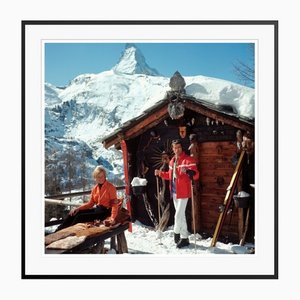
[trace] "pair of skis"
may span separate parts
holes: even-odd
[[[239,176],[241,172],[242,168],[243,161],[245,157],[245,151],[243,150],[240,155],[239,159],[229,185],[225,196],[220,214],[218,220],[214,233],[211,243],[211,247],[215,247],[219,236],[221,231],[226,217],[231,204],[233,199],[234,192],[236,188]]]

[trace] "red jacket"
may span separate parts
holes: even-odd
[[[175,181],[176,187],[176,197],[179,198],[190,198],[191,196],[191,181],[189,177],[186,173],[185,171],[188,169],[194,170],[196,173],[193,178],[194,180],[198,180],[199,178],[199,172],[197,168],[195,159],[193,157],[189,156],[183,152],[182,153],[178,159],[176,169],[176,177]],[[170,180],[170,189],[171,191],[172,183],[173,167],[174,165],[175,157],[173,157],[170,162],[169,165],[169,171],[165,172],[161,171],[160,177],[166,180]]]

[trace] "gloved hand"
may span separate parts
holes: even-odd
[[[194,175],[197,173],[193,170],[189,169],[188,170],[187,168],[186,173],[189,177],[191,181],[192,180]]]

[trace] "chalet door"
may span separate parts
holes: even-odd
[[[227,187],[228,187],[236,165],[234,164],[236,151],[236,146],[235,142],[225,141],[215,141],[213,142],[205,142],[199,143],[199,165],[200,177],[198,190],[197,219],[197,227],[201,233],[202,232],[213,233],[219,216],[219,207],[223,202],[226,192]],[[237,217],[235,214],[232,216],[228,216],[228,220],[224,223],[224,230],[229,234],[237,235]]]

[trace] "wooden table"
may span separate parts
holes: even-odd
[[[100,235],[88,237],[80,244],[70,249],[47,249],[45,246],[45,254],[76,254],[93,253],[104,254],[105,252],[104,246],[105,240],[110,238],[110,249],[115,249],[117,254],[128,253],[127,240],[126,242],[125,232],[129,227],[129,222],[124,224],[105,232]]]

